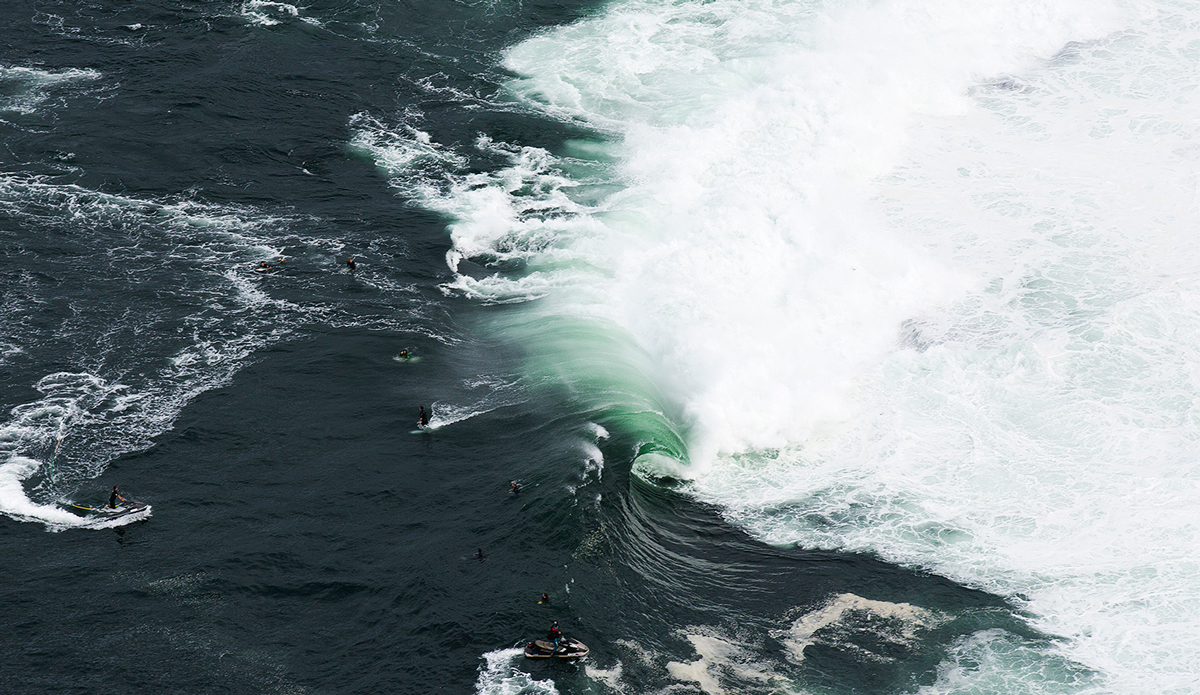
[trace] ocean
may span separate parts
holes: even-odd
[[[4,693],[575,694],[1188,694],[1200,692],[1200,226],[1200,5],[1182,0],[459,0],[454,2],[6,0],[0,22],[0,595]],[[592,649],[583,661],[527,661],[521,650],[554,622]],[[151,510],[117,519],[98,515],[114,485]]]

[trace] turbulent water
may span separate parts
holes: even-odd
[[[10,0],[0,15],[0,479],[5,692],[362,693],[799,693],[1192,693],[1200,691],[1200,229],[1200,5],[1181,1],[728,0],[228,2]],[[581,663],[526,661],[520,648],[556,621],[592,649]],[[152,506],[151,515],[112,520],[95,515],[113,487]],[[429,429],[415,426],[419,404],[433,413]]]

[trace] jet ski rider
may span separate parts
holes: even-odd
[[[554,621],[550,629],[547,640],[553,642],[554,648],[551,653],[552,655],[558,651],[562,634],[557,621]]]

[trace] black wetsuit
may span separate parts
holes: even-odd
[[[423,426],[427,426],[429,423],[429,415],[425,410],[423,406],[421,406],[420,409],[419,423]]]
[[[117,506],[117,501],[120,497],[117,491],[114,489],[111,494],[109,502],[107,507],[115,509]]]

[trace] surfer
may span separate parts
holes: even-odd
[[[273,268],[265,261],[260,261],[259,265],[254,270],[261,273],[270,272]]]
[[[108,508],[114,509],[117,508],[117,502],[118,498],[122,502],[126,502],[125,498],[122,497],[119,493],[117,485],[114,485],[112,490],[108,504]]]
[[[347,262],[348,271],[353,274],[356,268],[356,264],[354,258],[350,257]]]
[[[401,359],[407,360],[410,356],[407,348],[401,350],[399,355]]]
[[[521,489],[517,481],[511,481],[511,493],[515,495],[520,493]]]
[[[479,560],[483,560],[483,552],[481,548],[478,548],[475,554],[475,558]]]
[[[419,408],[419,418],[418,422],[419,426],[423,427],[427,427],[429,423],[429,416],[422,404]]]
[[[540,599],[539,604],[548,604],[551,602],[547,593],[543,592],[541,596],[541,601]]]

